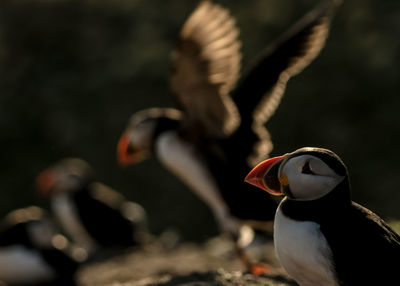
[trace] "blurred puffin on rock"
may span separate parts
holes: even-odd
[[[268,159],[257,166],[246,176],[246,181],[274,195],[285,195],[276,212],[274,237],[276,254],[281,264],[292,277],[302,286],[325,285],[335,286],[342,285],[398,285],[398,272],[400,268],[400,236],[376,214],[351,200],[349,178],[347,168],[339,157],[331,151],[320,148],[303,148],[280,157]]]
[[[172,95],[181,109],[163,108],[152,108],[134,113],[119,141],[117,152],[118,161],[125,166],[143,160],[153,152],[163,164],[189,186],[211,209],[222,231],[229,233],[237,242],[242,225],[249,225],[256,229],[271,229],[272,222],[277,205],[276,201],[252,186],[244,184],[243,177],[273,148],[269,134],[264,125],[273,114],[278,106],[288,81],[291,77],[299,73],[315,59],[324,45],[328,34],[332,17],[339,1],[325,1],[302,19],[265,51],[239,79],[241,57],[239,35],[234,18],[221,6],[206,0],[200,3],[182,27],[177,48],[173,55],[173,71],[170,79]],[[255,273],[264,271],[257,266],[251,263],[236,243],[239,254],[250,271]]]
[[[100,250],[113,250],[140,245],[147,239],[147,233],[146,214],[144,209],[138,204],[127,200],[120,194],[101,183],[94,181],[92,169],[87,162],[76,158],[68,158],[60,161],[39,174],[36,184],[39,191],[43,194],[51,198],[51,207],[57,219],[67,234],[79,245],[85,248],[90,256]]]
[[[56,231],[51,220],[41,208],[35,206],[31,206],[26,208],[15,210],[8,214],[0,223],[0,281],[10,285],[75,285],[74,278],[75,271],[78,269],[79,264],[70,251],[71,247],[67,239]]]

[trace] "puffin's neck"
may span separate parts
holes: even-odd
[[[338,212],[342,212],[343,208],[351,207],[350,188],[348,179],[347,177],[329,193],[321,198],[310,201],[304,201],[292,200],[285,197],[280,204],[280,208],[284,215],[294,220],[301,221],[311,221],[320,222],[333,217],[337,216]]]
[[[90,185],[92,184],[92,180],[88,181],[83,184],[78,188],[71,192],[66,192],[67,196],[72,197],[76,197],[76,196],[88,194],[90,189]]]
[[[164,133],[168,131],[173,131],[178,130],[179,126],[182,122],[179,120],[167,117],[161,117],[157,119],[157,123],[154,131],[152,140],[153,144],[152,148],[154,153],[156,147],[156,143],[160,136]]]

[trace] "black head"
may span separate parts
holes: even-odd
[[[86,186],[93,181],[93,172],[91,168],[88,163],[80,159],[76,158],[69,158],[60,161],[54,165],[48,168],[41,172],[37,178],[36,183],[37,188],[42,194],[49,195],[57,194],[62,193],[69,193],[78,191],[82,189]]]
[[[181,111],[169,108],[152,108],[136,112],[131,118],[126,129],[120,139],[117,148],[117,159],[120,164],[124,166],[140,162],[145,159],[150,155],[154,145],[154,143],[158,135],[164,131],[176,128],[182,117]]]

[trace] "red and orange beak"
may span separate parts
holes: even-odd
[[[122,166],[126,166],[134,162],[134,156],[133,152],[131,152],[129,135],[127,133],[123,133],[119,140],[117,147],[117,159],[118,163]]]
[[[40,173],[36,179],[36,186],[39,191],[44,195],[48,195],[53,187],[55,183],[56,180],[54,172],[50,169],[46,169]]]
[[[138,148],[135,149],[132,144],[129,134],[125,132],[121,136],[117,146],[117,160],[120,165],[124,167],[142,161],[147,156],[147,152],[139,150]]]
[[[287,155],[271,158],[264,161],[259,164],[246,176],[245,181],[246,182],[264,190],[273,195],[282,195],[279,182],[278,173],[279,166],[282,161]]]

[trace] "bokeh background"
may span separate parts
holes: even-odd
[[[156,234],[170,227],[178,230],[184,239],[199,241],[218,232],[210,211],[190,190],[152,158],[138,165],[123,169],[116,164],[115,153],[117,141],[130,115],[140,109],[156,106],[175,106],[168,92],[168,79],[170,68],[170,57],[181,25],[197,4],[195,0],[1,0],[0,5],[0,145],[1,150],[0,183],[0,217],[15,208],[33,204],[48,206],[48,202],[35,193],[34,182],[37,175],[42,169],[64,157],[80,157],[88,161],[95,169],[97,179],[121,192],[129,199],[140,203],[148,210],[150,229]],[[331,33],[326,46],[317,60],[301,74],[290,81],[280,108],[267,124],[275,145],[272,155],[277,155],[305,146],[318,146],[332,149],[342,157],[350,171],[354,199],[388,219],[400,219],[400,151],[400,94],[400,2],[396,0],[345,0],[333,22]],[[231,10],[237,21],[243,42],[244,66],[263,49],[316,4],[317,0],[256,0],[236,1],[222,0],[218,2]]]

